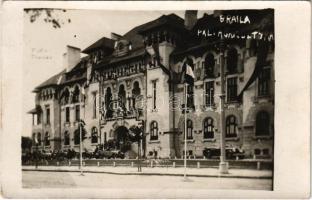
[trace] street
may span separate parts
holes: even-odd
[[[115,189],[126,188],[130,189],[139,188],[150,189],[148,188],[166,189],[170,188],[171,189],[237,189],[260,190],[271,190],[272,183],[272,179],[225,178],[201,177],[190,177],[191,181],[187,182],[182,181],[183,178],[178,176],[131,175],[119,175],[100,173],[85,173],[83,177],[77,172],[53,172],[31,171],[22,171],[22,177],[23,187],[28,188],[68,188],[87,187],[94,188],[98,187],[107,189],[108,188]]]

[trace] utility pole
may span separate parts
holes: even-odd
[[[186,82],[184,85],[185,98],[184,115],[184,181],[188,180],[187,179],[186,171],[187,165],[187,88],[188,86]]]
[[[80,168],[80,175],[84,176],[83,175],[82,162],[82,126],[81,128],[82,124],[81,120],[79,120],[79,127],[80,141],[80,149],[79,147],[80,153],[80,166],[79,164]]]
[[[223,39],[221,39],[220,46],[220,84],[221,88],[220,101],[220,124],[221,128],[220,141],[220,151],[221,151],[219,167],[219,172],[222,174],[227,174],[228,172],[228,163],[226,162],[226,158],[225,139],[225,115],[224,111],[225,93],[225,86],[224,59],[224,52],[225,50],[224,43]]]

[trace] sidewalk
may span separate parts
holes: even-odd
[[[108,166],[86,166],[82,168],[84,173],[103,173],[121,175],[146,175],[169,176],[183,176],[184,171],[184,167],[179,167],[175,168],[171,167],[168,168],[164,167],[153,167],[155,168],[147,167],[142,167],[142,172],[138,172],[136,167],[124,167],[120,166],[116,167]],[[229,174],[219,174],[218,168],[187,168],[186,172],[188,176],[193,177],[216,177],[239,178],[250,178],[267,179],[271,179],[273,175],[272,170],[263,170],[241,169],[229,169]],[[46,171],[69,172],[81,172],[77,166],[39,166],[37,170],[34,166],[22,166],[22,171]]]

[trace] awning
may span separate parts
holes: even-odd
[[[32,114],[35,114],[43,112],[42,111],[41,106],[37,105],[36,107],[26,113]]]

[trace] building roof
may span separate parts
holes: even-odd
[[[35,88],[34,92],[37,92],[39,89],[50,86],[58,85],[62,82],[63,78],[63,74],[64,75],[66,71],[65,69],[63,70],[57,74],[53,76],[39,85]]]
[[[130,53],[126,54],[123,56],[117,56],[119,57],[113,56],[114,55],[105,58],[98,64],[94,67],[94,69],[98,69],[104,66],[106,66],[112,64],[118,63],[123,61],[135,58],[140,56],[144,56],[146,53],[146,49],[141,47],[130,51]]]
[[[98,40],[94,43],[82,51],[82,52],[87,54],[92,51],[100,48],[104,48],[113,49],[114,47],[114,45],[115,41],[106,37],[102,37],[102,38]]]
[[[185,29],[184,23],[184,19],[181,18],[175,14],[170,14],[168,15],[163,15],[155,20],[149,22],[145,24],[144,25],[139,31],[139,33],[143,33],[148,31],[151,30],[152,30],[161,26],[167,25],[173,28],[181,29]]]
[[[86,67],[85,63],[88,60],[89,56],[86,56],[80,59],[82,60],[73,68],[68,72],[66,72],[66,69],[63,70],[55,75],[54,75],[36,87],[33,92],[39,92],[37,91],[45,87],[54,86],[59,85],[86,78]]]

